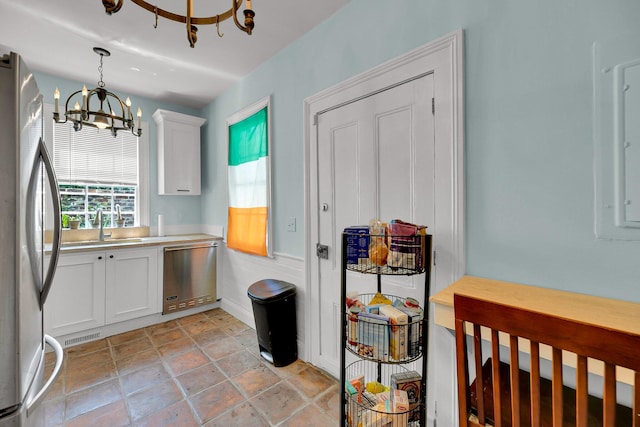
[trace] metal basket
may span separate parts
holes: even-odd
[[[360,378],[364,379],[364,391],[354,393],[345,389],[345,399],[347,420],[345,425],[353,427],[360,425],[375,427],[384,427],[401,426],[418,427],[420,423],[420,403],[413,403],[408,410],[396,412],[390,409],[384,410],[376,409],[377,402],[384,401],[392,389],[389,386],[389,391],[375,394],[366,390],[366,384],[370,382],[376,382],[390,386],[392,376],[410,372],[404,366],[392,364],[379,364],[364,360],[359,360],[347,366],[345,372],[347,381]]]
[[[423,311],[421,307],[407,307],[407,298],[389,295],[383,295],[395,304],[390,306],[406,315],[406,322],[398,323],[384,315],[385,311],[380,314],[381,306],[371,305],[371,301],[376,294],[360,294],[357,299],[369,308],[366,309],[370,312],[353,310],[347,312],[347,350],[361,358],[388,363],[408,363],[421,357],[422,349]]]
[[[424,273],[428,259],[426,251],[426,234],[408,235],[395,235],[391,234],[377,235],[369,234],[367,226],[346,228],[344,233],[347,239],[347,270],[372,274],[395,275],[410,275]]]

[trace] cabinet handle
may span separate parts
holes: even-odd
[[[112,258],[110,259],[114,258],[114,255],[110,255],[109,258]]]
[[[188,189],[177,189],[178,192],[190,192],[190,190]]]
[[[98,260],[102,260],[102,256],[98,256]]]

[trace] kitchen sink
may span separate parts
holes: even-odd
[[[96,239],[94,240],[72,241],[62,242],[62,247],[75,246],[105,245],[122,244],[131,243],[142,242],[142,238],[137,238],[134,237],[130,238],[108,238],[103,241],[100,241]]]

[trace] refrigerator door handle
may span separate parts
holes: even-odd
[[[44,305],[52,285],[54,276],[58,261],[61,244],[61,206],[59,190],[57,178],[55,174],[54,168],[45,143],[44,139],[41,138],[39,144],[39,155],[43,162],[50,187],[52,198],[54,214],[53,218],[54,224],[52,242],[52,249],[49,266],[42,287],[40,298],[40,304],[41,310]]]
[[[30,400],[26,403],[27,417],[34,411],[35,411],[40,404],[44,399],[62,371],[62,365],[64,354],[63,349],[59,342],[54,338],[46,334],[44,336],[45,342],[55,351],[56,361],[53,371],[47,381],[39,392]],[[43,358],[42,364],[44,364],[44,360]]]

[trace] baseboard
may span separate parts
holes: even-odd
[[[225,301],[224,299],[220,301],[220,308],[224,310],[228,313],[235,317],[255,330],[255,323],[253,313],[246,310],[242,307],[230,301]],[[297,337],[298,355],[298,359],[309,362],[309,359],[306,353],[304,343],[300,336]]]
[[[224,298],[220,300],[220,308],[225,311],[252,328],[255,329],[255,325],[253,313],[247,310],[243,307],[230,300]]]
[[[221,291],[221,308],[251,327],[255,329],[255,324],[251,300],[247,294],[248,287],[259,280],[270,279],[281,280],[295,285],[297,289],[296,300],[296,309],[298,353],[300,359],[305,361],[309,360],[305,346],[305,335],[308,309],[304,306],[306,289],[304,278],[304,259],[277,252],[272,258],[249,255],[228,249],[221,243],[218,261],[222,279],[218,286]]]
[[[115,335],[173,320],[217,308],[221,308],[220,301],[212,304],[199,306],[194,308],[165,315],[159,313],[130,320],[102,326],[100,327],[78,332],[63,335],[53,336],[57,341],[61,343],[64,348],[102,339]]]

